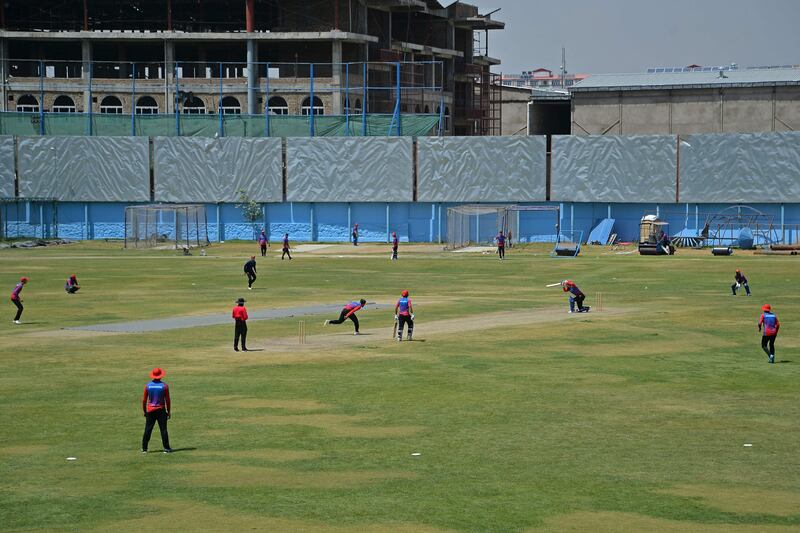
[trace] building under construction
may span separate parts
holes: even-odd
[[[488,15],[481,15],[475,6],[457,2],[445,7],[436,0],[172,0],[162,2],[98,0],[38,0],[34,2],[0,2],[0,67],[4,113],[40,114],[42,132],[47,119],[72,113],[87,115],[130,115],[132,121],[152,115],[220,115],[247,115],[312,117],[322,115],[364,118],[364,135],[367,115],[382,114],[395,116],[399,135],[399,115],[438,117],[438,133],[457,135],[500,135],[499,77],[490,73],[490,67],[501,62],[489,55],[489,32],[505,26]]]

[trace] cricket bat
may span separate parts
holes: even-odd
[[[562,285],[561,284],[561,282],[557,282],[559,283],[555,283],[546,285],[547,288],[558,286]]]
[[[393,339],[396,337],[398,325],[398,321],[396,320],[395,319],[393,327],[392,336],[391,338]]]

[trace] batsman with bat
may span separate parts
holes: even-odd
[[[575,283],[570,280],[563,280],[561,284],[563,291],[569,293],[569,302],[570,308],[569,313],[574,313],[577,304],[577,312],[589,312],[590,307],[582,305],[585,299],[585,294],[579,289]]]
[[[398,342],[402,341],[403,331],[404,325],[407,325],[407,340],[411,341],[413,336],[414,318],[413,307],[409,298],[409,293],[407,290],[403,290],[401,294],[401,298],[397,301],[395,309],[395,319],[397,331],[397,336],[396,338]]]

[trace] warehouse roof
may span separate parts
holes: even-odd
[[[617,91],[622,90],[644,90],[678,88],[748,87],[759,86],[800,85],[800,68],[776,68],[774,69],[758,69],[730,70],[714,72],[693,71],[689,72],[660,73],[616,74],[605,74],[593,75],[574,85],[570,91],[575,92]]]

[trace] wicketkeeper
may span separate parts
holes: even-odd
[[[350,319],[354,325],[354,335],[359,335],[359,322],[355,313],[366,305],[366,300],[362,299],[358,302],[353,301],[347,304],[342,310],[338,319],[334,320],[325,320],[324,326],[331,324],[342,324],[345,320]]]
[[[570,308],[569,313],[574,313],[577,304],[577,312],[588,312],[591,308],[583,305],[585,298],[585,294],[579,289],[575,283],[570,280],[563,280],[561,284],[563,291],[569,293],[569,304]]]
[[[80,290],[80,285],[79,285],[75,274],[72,274],[66,281],[64,286],[65,292],[69,294],[73,294]]]
[[[736,295],[736,290],[743,286],[745,289],[747,297],[751,295],[751,294],[746,276],[742,272],[740,269],[736,269],[735,274],[735,280],[731,287],[732,292],[735,297]]]
[[[395,320],[398,321],[397,332],[397,341],[402,341],[403,329],[405,324],[407,324],[407,340],[411,342],[413,335],[414,321],[413,307],[409,298],[409,292],[406,290],[402,290],[401,297],[397,302],[395,309]]]

